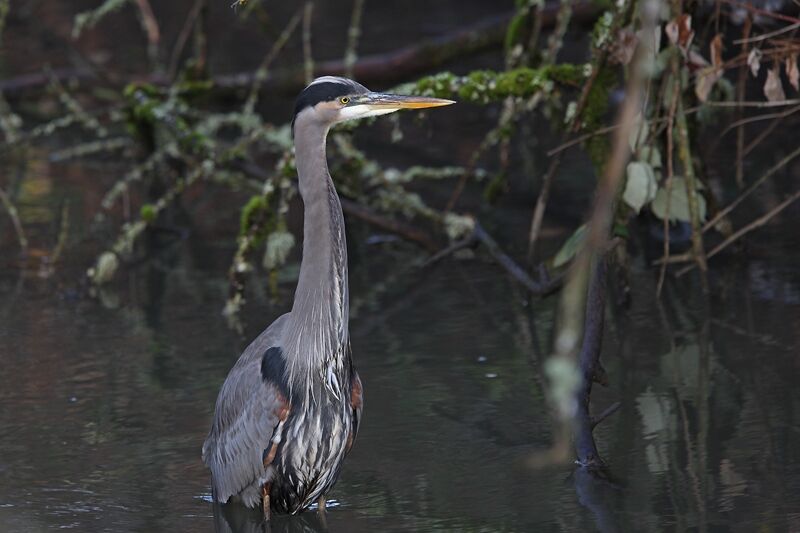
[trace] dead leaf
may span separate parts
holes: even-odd
[[[768,71],[767,78],[763,89],[767,100],[771,102],[778,101],[782,101],[786,99],[780,77],[780,70],[779,65],[777,62],[774,67]]]
[[[754,77],[757,77],[759,73],[761,64],[760,61],[763,54],[759,48],[753,48],[750,52],[747,59],[747,64],[750,69],[751,73]]]
[[[787,76],[791,85],[796,91],[800,89],[800,70],[798,70],[798,53],[793,53],[786,57],[785,62],[785,68]]]
[[[673,20],[669,22],[665,25],[665,32],[669,40],[672,45],[676,45],[677,44],[679,32],[677,22]]]
[[[691,49],[686,56],[687,63],[691,71],[703,68],[709,66],[709,62],[699,53]]]
[[[722,34],[717,34],[712,40],[710,46],[711,62],[714,67],[718,68],[722,68],[723,61],[722,58]]]
[[[679,34],[678,44],[684,49],[688,48],[695,33],[691,29],[691,16],[684,14],[679,16],[678,24]]]
[[[722,38],[721,34],[717,34],[710,43],[710,51],[712,62],[712,66],[705,67],[701,68],[697,74],[695,82],[695,92],[698,98],[702,102],[707,101],[708,95],[716,82],[721,78],[724,73],[722,55]],[[697,54],[698,58],[705,62],[704,58]],[[690,51],[690,62],[694,56]]]
[[[695,80],[695,94],[701,102],[706,102],[709,94],[714,85],[723,75],[723,69],[719,69],[712,67],[707,67],[698,71]]]
[[[685,53],[691,43],[694,33],[691,29],[691,16],[687,15],[680,15],[678,18],[671,21],[665,26],[665,31],[671,44],[676,45]]]
[[[611,47],[611,56],[618,64],[626,65],[630,62],[638,45],[639,40],[637,35],[630,27],[620,29],[617,34],[617,38]]]

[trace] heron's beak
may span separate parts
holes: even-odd
[[[407,96],[382,93],[369,93],[358,99],[357,105],[364,105],[372,111],[382,111],[386,112],[395,111],[401,109],[419,109],[451,105],[457,102],[451,100],[418,96]]]

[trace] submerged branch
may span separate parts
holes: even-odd
[[[800,147],[798,147],[770,168],[761,176],[756,180],[732,202],[727,206],[721,210],[703,226],[702,231],[705,232],[712,228],[735,208],[747,197],[772,176],[787,165],[794,159],[800,156]]]
[[[454,253],[459,250],[473,246],[479,243],[484,245],[489,253],[508,274],[527,289],[532,295],[541,296],[549,294],[561,287],[563,280],[563,274],[551,278],[547,277],[547,272],[542,264],[539,270],[542,277],[541,281],[534,280],[516,261],[506,254],[494,239],[477,220],[472,219],[473,229],[469,235],[445,248],[433,255],[424,263],[423,267],[429,266]]]
[[[604,463],[598,451],[593,435],[593,429],[598,423],[617,409],[608,410],[596,418],[591,417],[590,402],[593,383],[602,381],[597,376],[604,376],[605,372],[600,362],[600,355],[602,347],[605,308],[607,259],[600,254],[595,260],[592,270],[586,301],[583,340],[578,358],[580,377],[580,383],[575,393],[576,411],[574,418],[575,449],[578,465],[588,468],[603,467]]]
[[[397,235],[409,241],[414,242],[420,245],[428,251],[434,251],[438,249],[436,241],[426,232],[419,228],[398,220],[386,217],[366,206],[362,205],[355,201],[345,198],[340,198],[342,209],[345,214],[361,219],[374,226]]]
[[[713,257],[748,233],[762,226],[777,215],[794,202],[800,198],[800,190],[797,190],[782,202],[766,213],[732,234],[721,243],[708,252],[707,258]],[[689,265],[677,272],[676,276],[681,276],[693,269],[697,265]]]

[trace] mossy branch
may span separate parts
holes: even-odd
[[[93,27],[108,15],[119,10],[131,1],[129,0],[105,0],[100,6],[94,9],[83,12],[75,16],[72,34],[73,38],[78,38],[85,29],[89,29]]]
[[[444,98],[453,98],[466,102],[485,104],[502,101],[509,97],[529,98],[540,93],[550,93],[559,85],[578,86],[585,81],[584,65],[565,64],[533,68],[523,67],[503,72],[484,70],[474,71],[465,76],[459,76],[446,72],[422,78],[415,83],[401,87],[420,95]]]

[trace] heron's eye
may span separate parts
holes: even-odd
[[[340,98],[340,103],[344,105],[346,105],[350,102],[350,98],[346,96]]]

